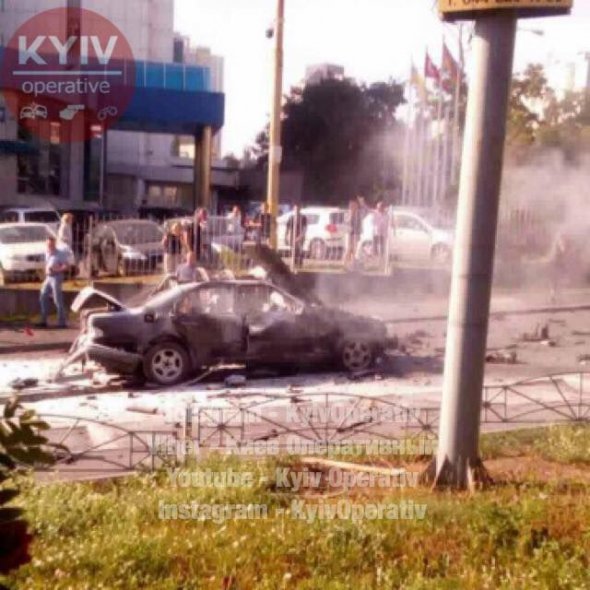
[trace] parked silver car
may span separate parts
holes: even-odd
[[[90,238],[92,245],[92,262],[93,272],[103,272],[109,275],[124,275],[153,272],[162,264],[164,252],[162,243],[163,235],[162,231],[157,223],[147,220],[128,219],[108,222],[99,225],[93,230]]]

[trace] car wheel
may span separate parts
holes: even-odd
[[[311,258],[315,260],[324,260],[326,257],[327,248],[325,242],[320,239],[313,239],[310,244],[310,248],[309,250]]]
[[[446,264],[450,262],[451,258],[451,249],[447,245],[443,244],[437,244],[432,248],[431,255],[431,260],[438,264]]]
[[[145,356],[144,361],[144,373],[149,381],[165,386],[175,385],[186,379],[190,369],[190,362],[189,357],[186,351],[180,344],[173,342],[162,342],[152,347]]]
[[[341,361],[343,366],[348,370],[354,372],[366,370],[373,364],[375,357],[374,347],[368,342],[364,340],[350,339],[344,342],[341,349]]]

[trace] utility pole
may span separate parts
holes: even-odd
[[[462,489],[488,478],[479,456],[479,441],[486,348],[493,275],[494,257],[510,87],[511,83],[517,23],[518,16],[535,16],[570,12],[572,1],[560,6],[545,2],[541,9],[539,1],[523,0],[518,9],[506,7],[505,0],[492,0],[475,8],[471,1],[439,0],[439,8],[445,19],[476,18],[473,46],[473,67],[468,100],[461,170],[455,246],[448,320],[445,365],[437,456],[424,475],[425,479],[433,481],[436,486],[450,486]]]
[[[277,219],[279,210],[280,168],[282,157],[281,132],[282,92],[283,72],[283,53],[285,0],[277,0],[277,7],[276,20],[274,28],[275,49],[273,79],[273,98],[270,122],[270,131],[268,173],[267,201],[272,219],[270,244],[273,249],[277,249]]]
[[[473,46],[474,72],[469,95],[461,174],[455,249],[448,323],[440,433],[435,478],[435,482],[465,488],[471,477],[477,477],[480,416],[489,312],[490,305],[500,188],[517,19],[511,13],[500,13],[477,20]]]

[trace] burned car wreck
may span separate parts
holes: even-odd
[[[288,290],[269,281],[254,279],[214,280],[172,286],[147,298],[141,305],[127,306],[107,294],[88,287],[80,292],[72,307],[75,312],[82,311],[81,332],[71,351],[69,363],[82,357],[94,361],[113,373],[138,376],[163,386],[170,386],[184,381],[199,369],[226,363],[256,366],[303,367],[319,363],[336,363],[350,371],[366,370],[388,348],[395,346],[395,339],[388,338],[385,326],[378,320],[358,316],[323,305],[312,296],[305,298],[295,296],[292,289]]]

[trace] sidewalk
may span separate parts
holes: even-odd
[[[38,329],[29,324],[21,323],[16,324],[0,324],[0,355],[54,351],[67,351],[77,336],[79,331],[78,323],[70,323],[69,329]]]

